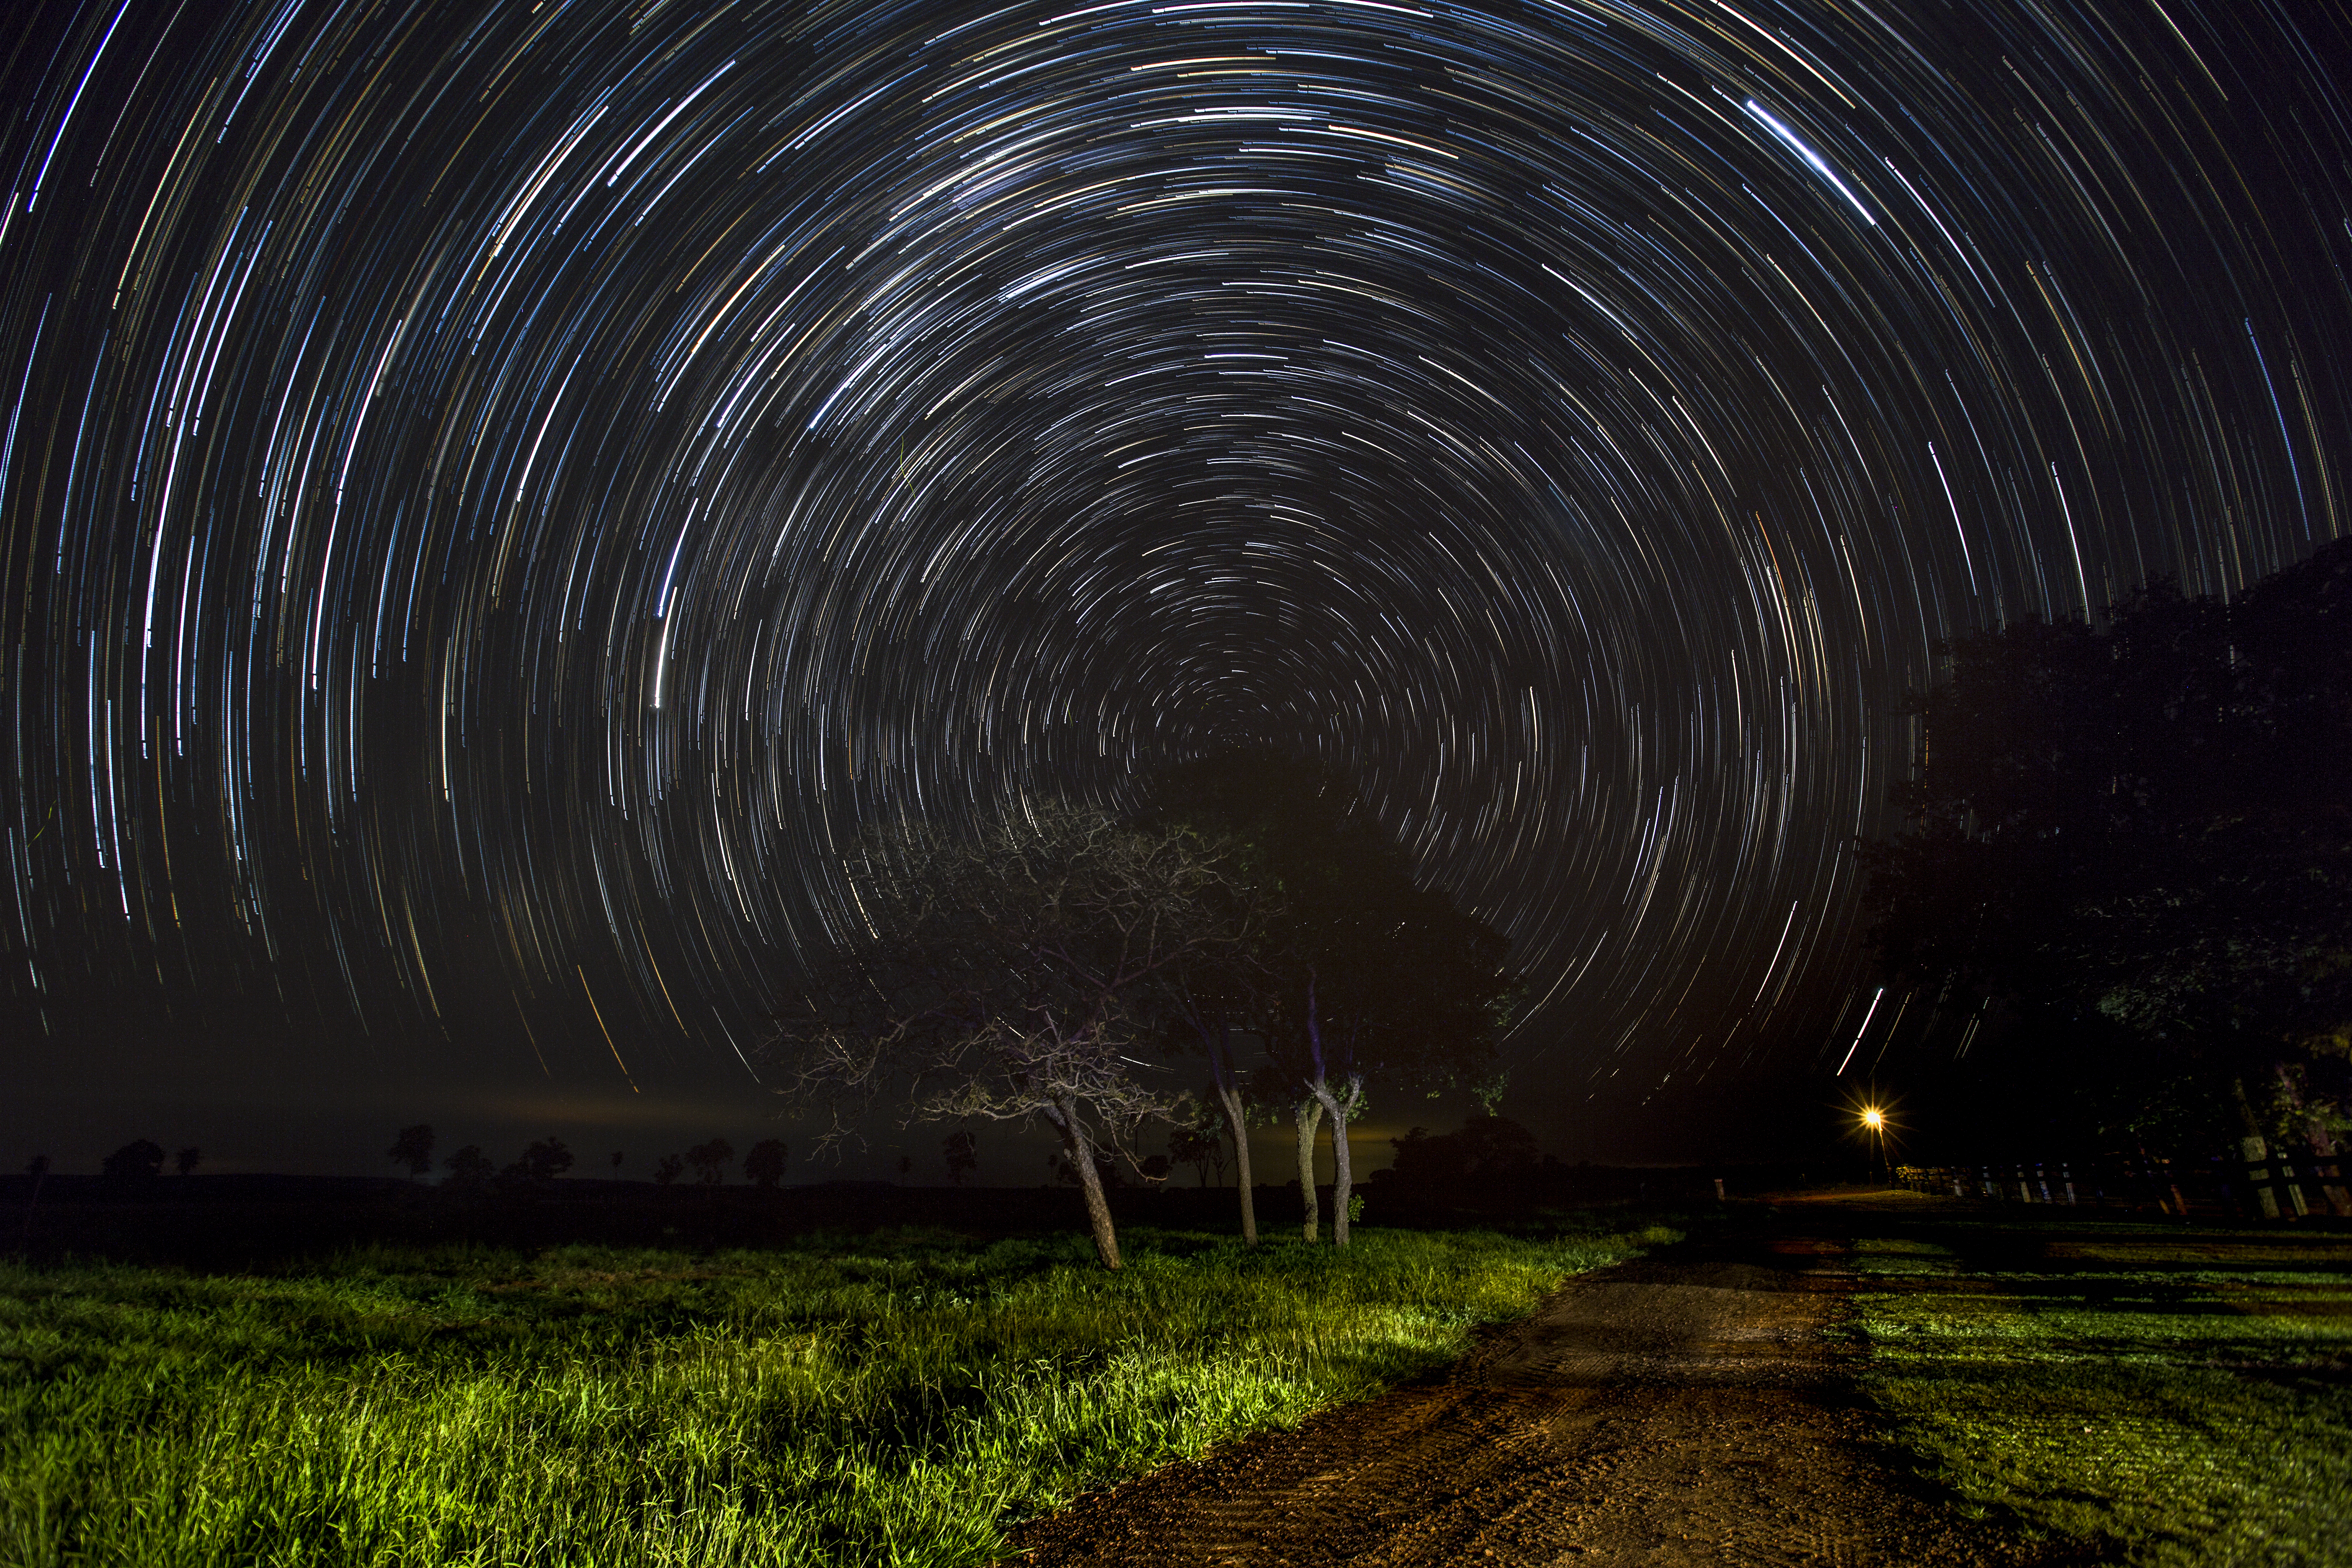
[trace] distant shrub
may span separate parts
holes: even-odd
[[[724,1182],[727,1166],[733,1161],[734,1152],[730,1143],[723,1138],[715,1139],[687,1151],[686,1163],[696,1169],[698,1181],[702,1184],[716,1185]]]
[[[1472,1114],[1456,1132],[1433,1136],[1423,1128],[1413,1128],[1402,1138],[1391,1141],[1396,1155],[1391,1170],[1381,1173],[1383,1186],[1429,1193],[1481,1193],[1519,1185],[1534,1176],[1540,1160],[1534,1138],[1521,1124],[1504,1117]]]
[[[398,1131],[394,1143],[387,1152],[387,1159],[405,1169],[415,1177],[422,1177],[431,1170],[436,1135],[432,1125],[420,1123],[404,1127]]]
[[[960,1130],[947,1134],[942,1142],[943,1160],[950,1181],[960,1186],[967,1174],[977,1168],[978,1162],[976,1135],[969,1130]]]
[[[143,1184],[159,1177],[166,1156],[163,1148],[150,1140],[141,1139],[126,1144],[105,1158],[101,1167],[104,1176],[111,1183],[129,1185]]]
[[[507,1167],[502,1175],[510,1182],[535,1184],[551,1181],[559,1177],[574,1163],[574,1157],[562,1141],[551,1137],[535,1142],[528,1146],[515,1163]]]
[[[448,1174],[443,1185],[461,1190],[478,1189],[487,1184],[497,1172],[495,1164],[478,1145],[467,1145],[450,1155],[445,1163]]]
[[[788,1152],[786,1145],[779,1140],[766,1139],[753,1145],[744,1158],[743,1168],[746,1177],[761,1187],[772,1189],[780,1183],[787,1168]]]

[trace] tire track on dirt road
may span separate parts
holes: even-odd
[[[1841,1351],[1827,1334],[1852,1285],[1838,1237],[1748,1232],[1582,1276],[1439,1377],[1312,1418],[1294,1431],[1259,1435],[1089,1498],[1018,1531],[1013,1560],[1045,1568],[1292,1568],[1344,1563],[1412,1568],[1449,1564],[1702,1564],[2051,1568],[2066,1560],[1944,1510],[1896,1468],[1850,1398]]]

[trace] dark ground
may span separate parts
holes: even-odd
[[[1878,1441],[1874,1421],[1852,1402],[1846,1350],[1824,1332],[1839,1321],[1853,1280],[1841,1260],[1864,1214],[1833,1202],[1796,1202],[1769,1218],[1762,1208],[1681,1247],[1571,1281],[1534,1317],[1500,1332],[1441,1377],[1311,1419],[1297,1431],[1262,1435],[1081,1501],[1023,1531],[1018,1560],[1045,1568],[1202,1568],[1206,1565],[1680,1564],[2035,1565],[2044,1568],[2085,1561],[1962,1518]]]
[[[24,1175],[0,1177],[0,1252],[43,1262],[69,1257],[226,1270],[271,1267],[371,1244],[396,1246],[470,1245],[528,1250],[572,1244],[705,1249],[774,1246],[810,1235],[915,1226],[992,1236],[1084,1233],[1082,1201],[1073,1186],[904,1186],[885,1183],[800,1183],[768,1191],[738,1183],[716,1187],[566,1178],[535,1187],[493,1187],[475,1194],[389,1178],[166,1174],[124,1187],[93,1175],[47,1176],[38,1189]],[[1631,1206],[1675,1211],[1714,1205],[1713,1169],[1560,1166],[1493,1205],[1363,1187],[1375,1223],[1436,1228],[1469,1226],[1552,1227],[1559,1213]],[[1110,1194],[1118,1224],[1225,1230],[1237,1227],[1234,1189],[1191,1185],[1189,1173],[1159,1189],[1124,1188]],[[1294,1184],[1255,1189],[1262,1232],[1294,1235],[1300,1205]],[[1730,1169],[1728,1190],[1737,1194],[1790,1181],[1797,1171]]]

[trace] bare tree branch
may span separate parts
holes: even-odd
[[[1097,814],[1054,805],[1004,818],[968,839],[921,824],[866,838],[846,866],[852,898],[843,925],[863,934],[819,962],[799,994],[780,1011],[775,1052],[785,1067],[787,1101],[824,1120],[820,1148],[856,1139],[860,1124],[887,1102],[908,1122],[956,1118],[1045,1123],[1055,1131],[1078,1173],[1105,1266],[1119,1263],[1093,1155],[1101,1147],[1137,1163],[1132,1135],[1144,1121],[1171,1113],[1183,1101],[1145,1058],[1175,1015],[1177,983],[1187,966],[1239,943],[1222,854],[1181,826],[1140,831]]]

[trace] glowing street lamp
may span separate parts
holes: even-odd
[[[1864,1106],[1860,1112],[1860,1120],[1863,1127],[1874,1138],[1878,1152],[1878,1163],[1883,1173],[1885,1166],[1885,1116],[1883,1110],[1875,1106]]]

